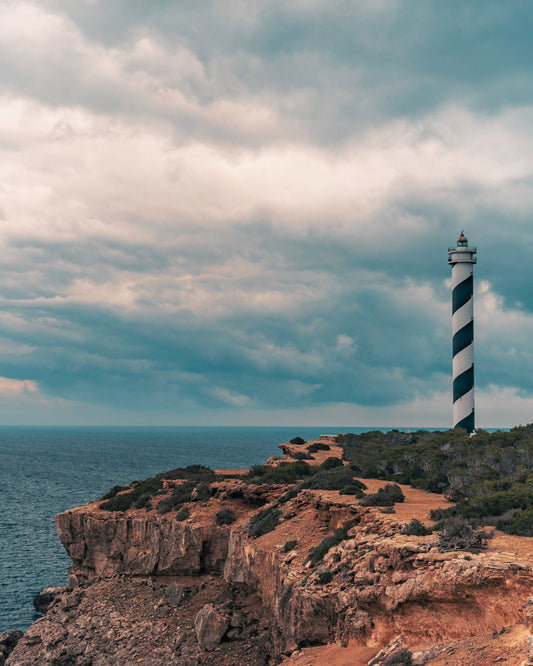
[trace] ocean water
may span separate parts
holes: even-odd
[[[362,432],[370,428],[324,427],[295,427],[291,428],[259,427],[0,427],[0,633],[9,629],[26,630],[36,617],[32,603],[33,597],[45,587],[66,584],[69,560],[56,534],[54,516],[61,511],[98,499],[113,486],[148,477],[160,472],[194,463],[204,464],[212,468],[240,468],[266,462],[268,456],[280,454],[277,445],[298,435],[308,439],[317,438],[320,434],[353,431]]]

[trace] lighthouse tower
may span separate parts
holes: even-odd
[[[474,395],[474,349],[473,344],[474,332],[473,309],[473,266],[477,260],[474,256],[477,252],[476,247],[468,247],[468,242],[463,231],[457,241],[457,247],[448,249],[448,262],[452,267],[452,319],[453,341],[453,428],[464,428],[469,433],[473,432],[475,428]]]

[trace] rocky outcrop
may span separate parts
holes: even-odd
[[[65,592],[66,588],[62,587],[48,587],[43,590],[39,593],[33,598],[33,603],[34,607],[37,612],[42,614],[46,613],[51,604],[57,596]]]
[[[0,666],[3,666],[7,658],[12,652],[15,648],[17,644],[23,636],[23,632],[18,630],[11,630],[0,634]]]
[[[119,574],[136,576],[143,575],[197,575],[201,573],[221,573],[226,559],[229,535],[229,527],[217,526],[212,520],[210,524],[176,521],[173,516],[131,516],[118,512],[114,514],[106,512],[77,510],[64,512],[55,517],[59,537],[71,559],[68,584],[72,586],[99,577],[107,577]]]
[[[280,521],[274,530],[252,540],[248,535],[249,520],[259,507],[281,495],[282,489],[246,485],[235,482],[204,502],[191,505],[191,518],[180,523],[172,512],[161,516],[152,511],[105,512],[93,505],[59,514],[56,520],[59,535],[72,560],[68,588],[54,597],[45,616],[36,622],[13,650],[8,665],[25,666],[36,663],[105,666],[113,664],[198,664],[273,663],[307,645],[374,646],[377,652],[399,634],[402,646],[431,644],[499,629],[522,621],[533,581],[533,567],[506,553],[439,553],[435,536],[418,537],[402,535],[403,522],[374,508],[359,506],[355,498],[330,491],[304,491],[276,506]],[[308,559],[309,553],[342,524],[344,539],[324,551],[314,566]],[[230,526],[216,525],[215,514],[226,506],[234,510],[238,520]],[[417,657],[422,664],[434,654],[425,649]]]

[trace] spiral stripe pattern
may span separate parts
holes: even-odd
[[[453,418],[454,428],[465,428],[469,433],[474,431],[475,425],[474,394],[474,357],[473,352],[474,330],[473,305],[473,269],[475,248],[459,247],[451,251],[449,262],[452,266],[452,295],[453,363]]]

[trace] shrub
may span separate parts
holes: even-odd
[[[153,495],[150,493],[143,493],[135,502],[135,508],[139,509],[144,508],[148,510],[151,508],[150,500],[152,499]]]
[[[311,566],[315,566],[320,561],[321,561],[329,550],[343,541],[347,539],[348,531],[353,525],[352,521],[344,524],[341,528],[337,528],[332,535],[327,536],[318,546],[312,549],[305,562],[311,562]]]
[[[412,654],[409,650],[404,648],[393,654],[388,656],[383,662],[383,666],[412,666]]]
[[[151,497],[162,488],[162,480],[156,477],[150,478],[143,481],[135,481],[132,488],[127,492],[120,494],[116,494],[110,499],[100,504],[101,509],[109,511],[125,511],[132,507],[142,495],[148,495]]]
[[[302,445],[306,443],[304,439],[298,436],[290,440],[290,443],[294,445]]]
[[[274,530],[278,524],[281,514],[281,510],[270,507],[261,510],[249,520],[248,535],[252,538],[257,538],[265,534]]]
[[[343,466],[343,463],[341,459],[336,457],[329,457],[322,463],[321,467],[323,470],[327,470]]]
[[[353,478],[353,471],[348,468],[343,466],[325,469],[321,466],[316,473],[303,483],[303,488],[329,490],[339,490],[347,486],[355,487],[362,491],[367,486]]]
[[[282,549],[282,553],[286,553],[294,549],[297,544],[297,540],[291,540],[286,542]]]
[[[350,483],[344,486],[339,489],[339,493],[345,495],[352,495],[358,497],[356,498],[361,498],[365,496],[365,494],[359,486],[354,483]]]
[[[101,500],[106,500],[110,499],[114,497],[120,492],[127,489],[129,487],[127,486],[114,485],[105,495],[102,496]]]
[[[409,523],[405,525],[401,532],[401,533],[405,535],[416,536],[426,536],[432,533],[432,529],[426,527],[422,522],[415,518],[413,518]]]
[[[293,453],[292,452],[291,457],[297,460],[314,460],[313,456],[309,453],[306,451],[297,451]]]
[[[315,442],[308,447],[308,451],[311,453],[315,453],[319,451],[322,451],[331,450],[330,446],[324,443],[320,442]]]
[[[361,500],[360,504],[364,506],[392,506],[398,502],[403,502],[405,498],[399,486],[395,484],[386,484],[384,487],[379,489],[377,493],[368,495]]]
[[[280,505],[284,504],[297,496],[302,488],[301,484],[296,485],[281,496],[277,499],[276,505]]]
[[[170,497],[162,500],[157,507],[157,512],[161,514],[167,513],[180,507],[185,502],[190,502],[192,492],[195,487],[195,483],[192,481],[185,481],[185,482],[175,487]]]
[[[496,528],[504,531],[510,534],[521,536],[533,536],[533,510],[529,509],[522,511],[513,511],[508,517],[504,517],[496,521]]]
[[[380,513],[385,514],[394,514],[396,513],[394,507],[392,506],[388,506],[386,507],[381,507],[379,510]]]
[[[212,482],[216,480],[216,473],[209,468],[198,464],[190,465],[184,468],[177,468],[160,474],[157,478],[172,480],[180,480],[180,479],[198,482],[202,481],[205,482]]]
[[[333,576],[332,572],[328,571],[324,572],[319,573],[318,578],[318,583],[322,585],[330,583],[333,577]]]
[[[211,498],[212,494],[212,490],[210,484],[203,482],[201,482],[196,485],[192,498],[196,501],[206,501]]]
[[[294,483],[315,473],[316,470],[312,469],[310,465],[303,461],[282,463],[275,467],[264,465],[257,465],[251,468],[248,473],[242,477],[243,481],[250,483],[287,484]]]
[[[458,550],[477,550],[485,547],[490,536],[481,530],[474,530],[468,522],[462,518],[450,518],[437,525],[439,532],[439,538],[438,547],[442,552]]]
[[[233,523],[236,519],[234,511],[230,508],[226,507],[218,511],[215,516],[216,524],[221,526],[224,525],[229,525]]]
[[[190,517],[190,512],[188,508],[184,507],[176,514],[175,519],[178,521],[183,521]]]

